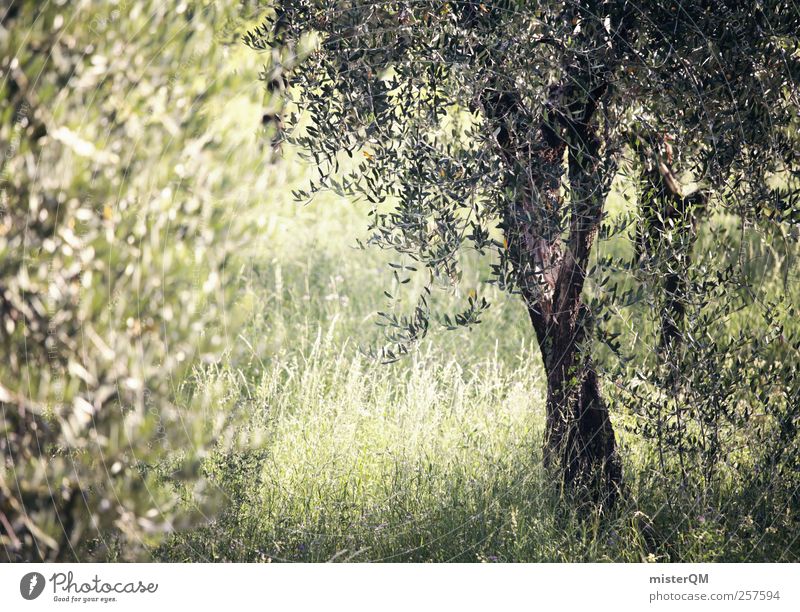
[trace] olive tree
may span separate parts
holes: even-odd
[[[598,311],[584,296],[587,277],[603,271],[589,260],[613,182],[625,176],[638,185],[637,258],[630,271],[644,262],[660,276],[662,332],[652,350],[666,349],[681,337],[686,268],[690,265],[692,240],[710,200],[739,217],[757,221],[769,210],[774,221],[796,218],[796,196],[785,191],[778,195],[767,179],[778,173],[796,173],[797,43],[798,15],[784,1],[689,1],[657,3],[626,0],[548,1],[384,1],[276,0],[265,23],[245,37],[248,45],[269,55],[263,76],[270,90],[285,92],[280,122],[284,139],[303,148],[318,167],[318,176],[296,196],[301,200],[324,188],[371,202],[370,243],[404,254],[394,271],[402,283],[414,272],[426,275],[417,306],[405,316],[383,314],[391,331],[383,359],[392,361],[427,332],[433,318],[430,294],[436,285],[458,283],[461,252],[468,247],[492,258],[493,281],[524,300],[538,343],[547,378],[545,463],[561,471],[566,484],[590,487],[613,500],[622,482],[621,461],[591,346],[610,310]],[[487,302],[471,294],[462,312],[437,317],[447,326],[475,324]]]
[[[247,13],[232,3],[176,10],[179,4],[141,0],[119,3],[45,3],[17,0],[0,9],[0,407],[0,561],[73,561],[147,558],[147,548],[167,529],[190,520],[174,505],[175,492],[158,481],[176,448],[191,475],[192,453],[221,438],[223,425],[210,422],[207,412],[180,410],[190,389],[192,371],[224,352],[217,322],[236,323],[223,306],[231,297],[236,276],[225,271],[248,238],[245,223],[232,222],[229,202],[220,197],[230,191],[229,175],[217,169],[235,166],[237,178],[246,171],[220,143],[205,101],[240,85],[241,80],[221,70],[226,49],[238,42],[235,29]],[[215,66],[214,79],[199,70],[203,65]],[[244,201],[235,213],[241,218],[247,212]],[[148,33],[131,39],[131,31]]]

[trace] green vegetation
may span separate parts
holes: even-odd
[[[0,17],[0,143],[3,201],[0,235],[0,337],[5,354],[0,369],[0,560],[352,561],[800,561],[800,430],[798,356],[797,225],[763,229],[716,210],[698,229],[695,266],[717,271],[720,261],[740,260],[757,296],[716,321],[713,287],[688,324],[693,334],[709,315],[713,324],[701,330],[726,350],[690,353],[681,367],[698,372],[676,396],[665,393],[652,347],[659,330],[657,281],[610,272],[610,286],[589,281],[584,295],[603,301],[609,286],[644,289],[645,298],[618,308],[605,329],[624,349],[625,362],[601,344],[594,356],[617,435],[625,476],[624,493],[611,509],[581,506],[541,462],[548,386],[525,304],[486,282],[492,261],[459,253],[460,285],[435,292],[431,303],[445,312],[458,311],[474,290],[492,304],[476,326],[431,330],[409,355],[387,366],[370,352],[384,342],[378,312],[408,313],[415,301],[387,299],[399,293],[391,254],[355,246],[368,238],[367,205],[326,191],[302,206],[291,195],[319,175],[289,144],[273,151],[273,131],[262,127],[262,113],[276,106],[257,77],[266,60],[238,40],[263,17],[263,3],[122,0],[118,2],[16,3]],[[637,214],[637,189],[624,178],[609,195],[608,238],[594,246],[591,263],[631,257],[634,232],[610,229]],[[676,404],[692,422],[665,445],[660,426],[674,423]],[[702,386],[710,370],[718,385]],[[414,277],[410,295],[425,283]]]
[[[187,444],[201,446],[218,434],[213,423],[184,418],[173,401],[174,393],[197,362],[218,360],[230,340],[225,336],[235,323],[226,304],[235,296],[236,253],[247,240],[253,209],[271,180],[262,172],[270,157],[256,136],[263,94],[253,81],[257,64],[238,45],[236,32],[247,7],[209,5],[200,12],[177,2],[73,3],[16,2],[0,13],[1,111],[3,230],[0,236],[2,336],[0,451],[4,459],[0,480],[0,536],[7,557],[45,559],[138,558],[176,519],[176,501],[154,488],[142,469]]]
[[[374,253],[349,249],[362,227],[358,208],[341,201],[320,201],[306,207],[272,208],[272,228],[254,250],[261,255],[241,299],[248,321],[239,341],[255,349],[238,368],[227,365],[202,369],[187,388],[186,406],[195,396],[206,398],[210,415],[239,415],[237,444],[215,450],[204,464],[204,490],[191,497],[195,483],[168,480],[181,497],[193,499],[195,513],[208,519],[207,525],[171,537],[156,553],[161,560],[230,561],[450,561],[790,561],[798,559],[797,474],[760,473],[765,429],[755,427],[740,439],[747,447],[733,460],[724,461],[711,487],[705,486],[699,469],[686,488],[681,484],[676,457],[665,475],[655,446],[628,432],[620,436],[629,492],[610,516],[585,516],[564,504],[563,493],[541,466],[545,387],[536,341],[526,332],[527,316],[519,302],[491,289],[488,294],[493,303],[482,324],[468,330],[434,332],[413,355],[388,367],[370,360],[357,349],[375,342],[374,312],[386,306],[382,291],[391,269],[377,264]],[[612,409],[616,424],[634,427],[638,420],[615,402]],[[467,264],[465,274],[478,278],[475,266]],[[614,384],[606,383],[604,390],[616,398]]]

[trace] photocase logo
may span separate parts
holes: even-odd
[[[23,576],[20,582],[20,592],[23,598],[27,600],[34,600],[43,592],[45,585],[45,578],[41,573],[35,572],[30,572]]]

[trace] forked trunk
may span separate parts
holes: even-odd
[[[502,87],[484,92],[484,112],[497,122],[497,141],[509,171],[508,186],[519,195],[504,213],[503,224],[507,251],[537,336],[547,374],[548,392],[544,455],[547,465],[561,472],[565,486],[588,493],[597,501],[613,502],[621,485],[622,472],[611,422],[600,392],[597,375],[585,344],[588,312],[581,299],[591,246],[602,219],[602,209],[616,167],[604,155],[598,125],[593,120],[599,101],[607,90],[606,82],[578,87],[573,84],[552,86],[548,97],[553,114],[532,128],[526,117],[524,106],[512,88]],[[564,177],[569,183],[569,226],[566,238],[559,218],[564,210]]]

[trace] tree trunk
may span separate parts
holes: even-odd
[[[687,194],[672,169],[672,146],[666,138],[639,133],[638,143],[634,148],[638,153],[643,167],[642,182],[645,191],[640,208],[641,220],[637,232],[635,257],[640,260],[645,257],[660,266],[664,292],[661,314],[659,348],[663,350],[681,344],[686,306],[688,269],[691,264],[691,251],[697,236],[698,223],[707,205],[707,195],[699,190]],[[664,239],[667,232],[673,232],[676,237],[668,242]]]
[[[578,300],[571,311],[556,311],[559,316],[548,315],[546,324],[543,312],[553,313],[552,307],[542,303],[541,297],[536,304],[526,295],[529,313],[537,336],[547,379],[546,425],[543,452],[545,466],[561,472],[564,486],[573,491],[589,492],[593,500],[612,505],[621,490],[623,480],[621,460],[618,454],[615,435],[606,404],[602,399],[597,372],[585,345],[588,309]]]
[[[603,205],[615,170],[601,157],[601,142],[593,116],[607,85],[579,87],[572,83],[554,85],[549,94],[551,116],[536,124],[530,121],[514,89],[497,82],[497,87],[483,93],[484,112],[497,123],[496,138],[509,172],[508,187],[517,193],[516,201],[505,210],[502,225],[517,284],[524,299],[537,337],[547,375],[548,394],[544,456],[547,465],[561,472],[564,484],[572,490],[591,491],[595,501],[613,502],[621,485],[622,475],[613,428],[600,393],[598,377],[586,347],[589,312],[580,300],[592,242],[602,219]],[[569,229],[566,241],[560,221],[565,205],[562,189],[565,173],[569,181]]]
[[[571,337],[554,342],[545,363],[547,375],[547,410],[544,449],[545,465],[555,467],[563,471],[564,484],[573,489],[587,489],[600,501],[612,503],[616,497],[622,482],[622,470],[614,432],[607,408],[601,396],[598,378],[591,356],[584,354],[580,344],[584,331],[580,326]]]

